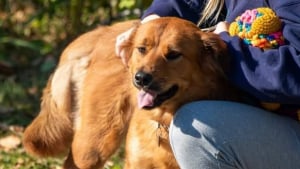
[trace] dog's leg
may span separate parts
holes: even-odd
[[[72,151],[71,149],[67,158],[64,163],[63,168],[64,169],[81,169],[79,168],[75,165],[72,153]]]
[[[69,166],[74,164],[74,165],[81,169],[94,169],[103,167],[105,163],[108,159],[119,147],[127,130],[127,126],[123,122],[118,119],[123,118],[116,113],[108,112],[109,113],[113,113],[115,117],[106,116],[108,117],[102,117],[111,122],[106,122],[103,118],[101,121],[95,120],[96,121],[90,120],[86,120],[82,119],[81,126],[75,133],[74,138],[72,145],[72,152],[69,156],[69,160],[66,161],[65,166]],[[93,112],[96,113],[103,113],[101,112]]]
[[[41,106],[41,111],[31,124],[26,128],[23,139],[23,144],[27,152],[31,154],[43,157],[61,155],[67,153],[73,138],[73,130],[75,114],[78,110],[77,103],[80,96],[80,90],[82,82],[85,76],[86,70],[89,63],[89,57],[81,57],[79,58],[71,59],[60,65],[49,79],[46,88],[44,89]]]
[[[80,132],[80,131],[75,134],[75,138],[73,143],[72,144],[72,153],[69,154],[69,159],[65,161],[65,166],[76,166],[77,168],[84,169],[95,169],[102,168],[108,159],[119,147],[122,139],[118,137],[123,137],[123,133],[119,133],[121,132],[114,130],[116,131],[109,131],[109,133],[108,134],[104,134],[103,137],[93,140],[91,140],[91,137],[98,137],[96,136],[100,134],[97,132]],[[101,132],[100,129],[99,132]]]
[[[84,85],[84,91],[80,105],[80,119],[77,123],[71,150],[72,152],[69,156],[69,160],[66,161],[65,166],[76,166],[81,169],[88,169],[101,168],[112,154],[118,149],[126,134],[131,114],[130,98],[128,90],[128,83],[124,83],[127,78],[127,72],[124,71],[124,66],[119,64],[119,66],[113,66],[111,70],[101,71],[95,71],[92,66],[88,71]],[[93,65],[98,68],[104,65]],[[119,77],[117,78],[110,78],[112,77]],[[111,90],[113,86],[113,90]]]
[[[23,144],[27,152],[34,155],[43,157],[50,156],[54,156],[61,155],[64,153],[66,153],[72,140],[73,134],[73,125],[72,120],[70,116],[71,110],[71,90],[70,86],[71,72],[70,65],[63,65],[57,69],[53,76],[49,78],[47,85],[43,92],[41,107],[41,111],[31,124],[26,128],[23,138]],[[60,78],[65,79],[58,84],[53,83]],[[61,91],[53,91],[53,88],[59,88]],[[58,92],[60,96],[54,96],[54,92]],[[54,97],[58,97],[61,99],[58,100]],[[55,85],[59,85],[59,87],[55,87]]]

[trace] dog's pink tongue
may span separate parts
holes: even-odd
[[[137,97],[138,97],[138,107],[140,108],[149,107],[153,106],[155,97],[158,95],[152,92],[147,92],[143,90],[140,90]]]

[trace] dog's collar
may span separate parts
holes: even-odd
[[[168,142],[169,138],[168,140],[169,128],[169,126],[164,124],[158,123],[158,128],[157,126],[156,134],[158,142],[158,146],[160,146],[161,142]]]

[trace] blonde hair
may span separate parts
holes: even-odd
[[[205,23],[206,23],[210,18],[212,23],[210,23],[207,24],[211,24],[214,23],[215,25],[217,21],[219,16],[220,16],[222,9],[224,5],[224,0],[206,0],[206,4],[201,14],[201,16],[199,21],[197,25],[199,26]],[[214,25],[213,27],[207,28],[205,29],[214,29]]]

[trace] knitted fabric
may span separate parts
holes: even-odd
[[[229,32],[231,36],[239,36],[246,44],[250,45],[264,49],[278,48],[279,46],[284,44],[284,40],[281,29],[282,26],[279,18],[272,9],[263,7],[265,8],[258,8],[250,10],[246,10],[242,15],[236,18],[235,22],[231,23],[229,28]]]

